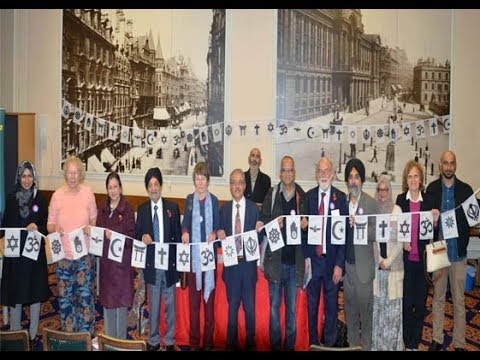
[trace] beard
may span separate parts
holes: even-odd
[[[450,180],[451,179],[453,178],[454,174],[455,173],[450,171],[446,172],[445,171],[443,172],[442,173],[442,174],[445,178]]]
[[[360,194],[362,189],[362,187],[361,186],[351,185],[352,186],[348,186],[349,194],[357,199]]]

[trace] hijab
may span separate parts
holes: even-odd
[[[16,185],[15,193],[15,197],[17,201],[19,208],[20,215],[23,219],[27,218],[30,214],[31,204],[33,200],[36,195],[38,187],[38,179],[36,171],[34,165],[29,161],[22,161],[17,168],[15,185]],[[32,186],[28,189],[24,188],[21,183],[21,178],[26,168],[30,171],[33,177],[33,182]]]

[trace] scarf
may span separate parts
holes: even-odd
[[[192,220],[192,243],[201,243],[201,219],[199,198],[197,193],[195,192],[193,197]],[[200,255],[200,246],[192,246],[192,269],[196,276],[196,288],[198,292],[202,289],[202,276]],[[203,220],[205,223],[205,239],[208,240],[208,236],[213,230],[213,221],[212,200],[209,192],[207,190],[205,202],[205,216]],[[214,277],[214,270],[205,271],[204,301],[207,302],[211,291],[215,288]]]
[[[15,183],[16,184],[15,197],[19,206],[20,216],[25,220],[30,214],[31,203],[36,195],[37,191],[38,184],[38,180],[35,168],[33,164],[29,161],[24,161],[19,164],[17,169]],[[31,188],[27,190],[22,187],[21,182],[21,177],[26,169],[30,170],[33,177],[33,183]]]

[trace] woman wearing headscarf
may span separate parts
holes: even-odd
[[[203,162],[198,162],[195,167],[192,175],[195,188],[195,192],[187,196],[184,216],[182,224],[182,243],[190,243],[211,242],[216,239],[216,232],[219,228],[219,207],[218,198],[207,190],[210,177],[207,164]],[[190,325],[189,340],[191,350],[200,350],[200,312],[202,297],[204,308],[204,325],[203,338],[204,350],[213,350],[214,318],[215,278],[215,270],[201,272],[201,262],[200,247],[196,245],[191,247],[192,270],[188,275],[188,281],[190,304]],[[216,251],[214,255],[216,261]]]
[[[374,255],[376,267],[373,288],[374,293],[373,310],[373,319],[372,350],[383,351],[403,351],[402,312],[403,284],[404,274],[402,252],[403,254],[403,244],[397,241],[397,221],[396,216],[391,216],[390,221],[391,231],[387,242],[375,242],[374,247]],[[378,181],[376,191],[374,196],[379,208],[379,213],[384,214],[398,214],[402,212],[399,206],[394,204],[393,200],[391,184],[389,178],[385,175],[381,175]]]
[[[30,324],[29,333],[33,348],[38,340],[37,334],[41,302],[47,300],[50,295],[48,283],[48,273],[44,239],[37,235],[36,240],[27,239],[27,232],[32,231],[37,231],[43,234],[47,234],[48,205],[45,198],[38,190],[38,179],[34,165],[28,161],[22,161],[17,168],[15,190],[7,196],[5,211],[2,224],[2,228],[26,228],[27,231],[21,231],[20,242],[20,255],[26,248],[39,246],[39,253],[36,261],[23,256],[17,257],[4,257],[1,287],[1,304],[10,306],[11,316],[10,330],[21,330],[22,305],[30,304]]]
[[[127,322],[128,308],[132,305],[134,292],[133,279],[133,269],[130,264],[132,252],[132,240],[128,238],[125,242],[122,261],[118,262],[107,258],[108,251],[112,237],[112,230],[131,238],[135,237],[135,217],[133,207],[125,198],[122,193],[122,183],[119,176],[116,172],[110,172],[106,179],[107,199],[98,205],[97,226],[105,228],[105,240],[103,244],[103,255],[100,259],[99,283],[99,303],[103,306],[105,333],[110,336],[127,339]]]

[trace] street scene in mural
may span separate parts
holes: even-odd
[[[64,9],[63,14],[62,78],[62,105],[61,114],[62,142],[62,163],[68,155],[76,155],[85,163],[86,171],[100,173],[114,170],[122,174],[144,174],[148,168],[158,166],[165,175],[189,175],[198,161],[208,161],[211,176],[224,176],[224,142],[223,138],[225,58],[225,10],[219,9],[182,10],[162,9],[135,10],[131,9]]]
[[[438,176],[438,164],[441,152],[449,147],[450,109],[451,10],[365,9],[279,9],[278,15],[276,112],[276,127],[304,129],[306,135],[297,138],[277,136],[275,160],[278,165],[283,155],[290,155],[296,160],[297,180],[314,181],[315,164],[322,155],[333,160],[337,180],[342,182],[345,163],[352,157],[360,158],[366,166],[367,181],[376,181],[380,173],[388,174],[394,183],[401,184],[402,171],[407,160],[414,159],[425,167],[426,183]]]

